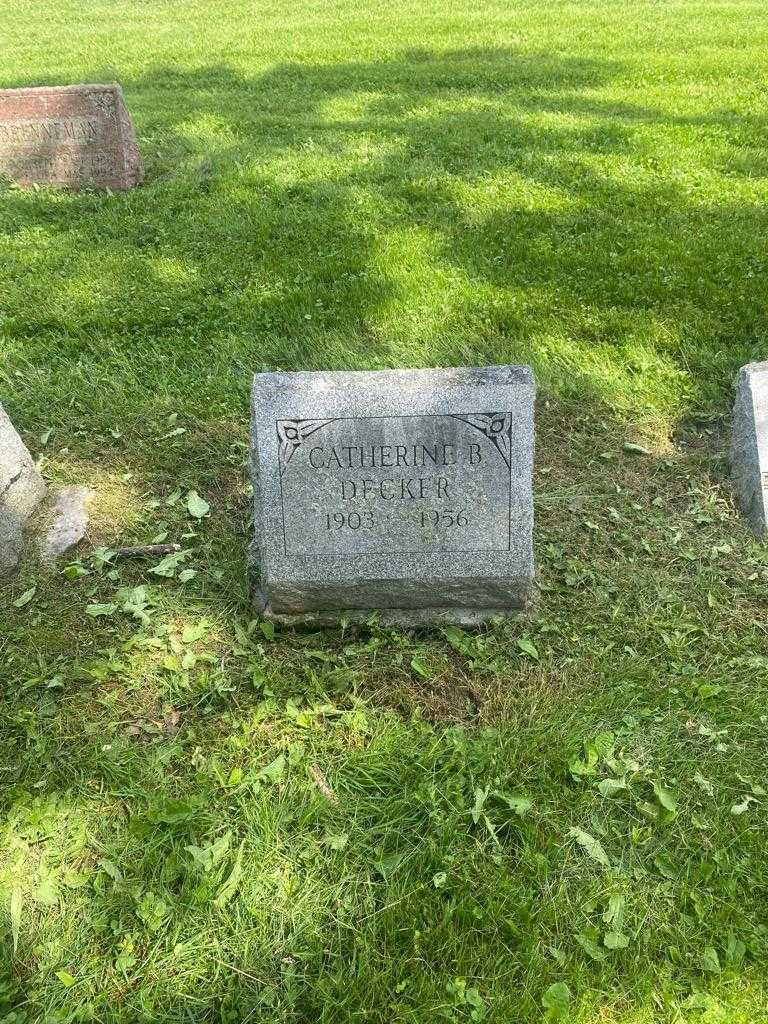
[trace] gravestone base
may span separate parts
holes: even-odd
[[[414,609],[354,609],[343,611],[320,611],[297,614],[274,613],[268,605],[260,610],[261,618],[283,626],[295,628],[334,628],[345,624],[364,625],[374,620],[384,628],[418,628],[445,625],[456,625],[467,628],[479,627],[495,619],[530,618],[535,610],[535,601],[529,601],[525,608],[514,607],[489,609],[442,607]]]

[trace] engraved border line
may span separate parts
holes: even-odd
[[[310,417],[283,417],[274,420],[278,444],[278,472],[284,547],[284,556],[293,558],[330,557],[342,558],[373,557],[395,554],[414,554],[431,555],[454,554],[477,554],[502,551],[511,551],[512,484],[511,433],[511,412],[481,413],[446,413],[395,414],[352,416],[330,418],[312,429],[306,437],[332,422],[380,419],[455,418],[469,426],[473,426],[486,436],[500,455],[509,469],[508,490],[508,538],[507,547],[497,547],[473,549],[454,548],[448,549],[389,549],[384,551],[345,552],[331,551],[309,552],[289,555],[287,548],[283,486],[284,469],[281,465],[280,452],[281,439],[279,424],[305,421],[317,423],[317,420]],[[497,442],[481,427],[465,418],[469,416],[500,416],[509,416],[510,422],[505,433],[509,437],[510,455],[508,459]]]

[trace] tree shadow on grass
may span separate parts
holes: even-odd
[[[761,126],[710,113],[691,119],[598,96],[624,71],[617,62],[515,52],[504,47],[449,52],[407,51],[390,60],[326,65],[283,64],[250,78],[224,65],[182,72],[159,65],[124,83],[148,166],[148,184],[130,195],[59,197],[5,192],[4,213],[17,269],[6,280],[8,372],[20,367],[29,377],[12,383],[33,406],[43,360],[63,378],[48,407],[64,421],[70,394],[80,393],[93,419],[105,380],[115,383],[111,414],[140,421],[154,404],[184,393],[186,406],[204,417],[245,412],[250,372],[263,366],[329,368],[532,361],[546,390],[568,394],[591,392],[636,413],[654,405],[662,415],[721,397],[734,367],[755,353],[766,330],[761,244],[768,213],[736,188],[699,199],[663,154],[684,131],[680,170],[695,176],[695,147],[718,144],[705,170],[715,181],[723,160],[742,158],[747,135]],[[35,233],[34,253],[22,240]]]

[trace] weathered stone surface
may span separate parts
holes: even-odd
[[[45,484],[29,452],[2,407],[0,405],[0,578],[8,575],[17,568],[22,551],[24,528],[45,495]]]
[[[737,381],[737,390],[734,408],[731,445],[731,463],[734,489],[739,507],[756,535],[761,536],[768,530],[768,362],[748,364],[741,368]]]
[[[56,495],[52,511],[52,522],[46,531],[42,541],[41,552],[44,561],[52,561],[77,545],[86,536],[89,520],[89,504],[93,496],[93,490],[82,486],[68,486],[61,489]]]
[[[333,622],[342,616],[357,619],[379,609],[383,621],[417,625],[443,621],[476,622],[529,607],[533,592],[532,489],[534,379],[528,367],[500,367],[336,373],[281,373],[256,375],[253,388],[252,459],[255,499],[254,600],[265,616],[288,622]]]
[[[130,117],[119,85],[109,84],[0,90],[0,173],[23,186],[38,184],[59,186],[74,189],[92,188],[129,189],[141,183],[143,176],[142,163]]]

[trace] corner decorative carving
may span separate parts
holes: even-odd
[[[92,94],[92,99],[97,108],[106,116],[111,119],[115,119],[117,114],[117,97],[115,93],[111,92],[105,92],[101,93],[96,93]]]
[[[307,437],[313,434],[324,426],[334,421],[333,419],[307,419],[305,420],[279,420],[276,425],[279,443],[279,459],[280,475],[282,476],[295,452]]]
[[[453,414],[453,418],[457,419],[475,428],[485,435],[494,445],[501,455],[507,466],[511,468],[511,413],[494,413],[461,415]]]

